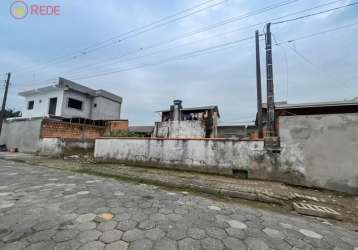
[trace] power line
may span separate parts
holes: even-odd
[[[97,65],[103,64],[107,64],[112,61],[116,61],[119,59],[126,57],[130,55],[139,53],[145,50],[154,48],[159,47],[165,44],[171,43],[182,39],[191,36],[201,33],[216,27],[216,25],[212,25],[204,27],[198,30],[193,31],[180,36],[173,39],[165,40],[161,42],[130,51],[115,58],[107,60],[104,60],[100,62],[85,65],[76,69],[85,69],[88,67],[93,67]],[[300,13],[309,11],[343,1],[344,0],[338,0],[334,1],[322,4],[306,9],[295,12],[279,17],[271,19],[251,25],[216,35],[213,36],[213,37],[231,33],[238,32],[237,31],[261,25],[274,20],[278,20],[286,17],[295,15]],[[63,72],[65,73],[77,72],[76,70],[71,70]],[[271,10],[273,6],[272,5],[270,9],[266,7],[260,10]],[[145,57],[140,55],[139,57],[135,57],[135,59]],[[239,17],[246,17],[249,15],[246,14]],[[127,60],[128,61],[133,61],[133,57]],[[237,18],[230,21],[237,21],[238,16]],[[158,53],[156,52],[148,54],[150,55]],[[120,60],[119,62],[126,61],[126,60]],[[82,70],[79,72],[83,72],[86,70]],[[276,9],[279,6],[275,6]],[[219,22],[218,24],[223,22]],[[173,47],[173,49],[175,48],[177,47]],[[263,12],[258,12],[261,13]],[[196,42],[198,41],[193,41]]]
[[[340,30],[347,28],[354,27],[352,26],[358,25],[358,21],[353,23],[326,30],[319,32],[312,33],[308,35],[302,36],[295,39],[287,40],[288,41],[278,42],[276,40],[276,45],[280,46],[281,44],[285,45],[290,49],[299,57],[304,61],[315,68],[318,72],[319,73],[326,75],[328,73],[322,71],[322,68],[314,63],[304,55],[301,53],[295,48],[290,46],[289,44],[294,42],[300,40],[311,38],[316,36],[334,32]],[[332,75],[331,72],[327,72],[331,75],[331,77],[335,78],[337,82],[343,81],[342,80],[340,76],[339,79],[336,75]],[[346,85],[347,81],[342,83],[342,85]]]
[[[195,43],[201,42],[209,39],[207,38],[202,38],[204,39],[200,39],[193,41],[187,42],[189,43],[182,44],[178,46],[174,46],[164,49],[156,51],[142,55],[137,56],[129,58],[130,59],[123,59],[115,63],[117,63],[133,61],[150,56],[159,54],[164,52],[165,51],[172,51],[182,47],[186,47],[188,45]],[[84,70],[77,71],[75,70],[66,71],[62,74],[71,73],[73,73],[69,75],[78,74],[84,72],[88,71],[87,70],[99,64],[107,64],[110,62],[108,61],[92,64],[85,66],[79,68]],[[215,36],[208,37],[210,38],[222,36],[229,33],[232,33],[232,31],[228,32],[226,32],[214,35]],[[122,57],[124,56],[121,56],[114,61],[116,61]],[[112,61],[114,60],[109,60]],[[112,65],[114,64],[109,64]]]
[[[301,37],[294,39],[288,40],[284,42],[276,42],[276,45],[279,45],[286,42],[286,43],[299,40],[307,39],[312,37],[341,29],[349,27],[356,25],[358,25],[358,22],[357,22],[347,25],[346,25],[332,29],[314,33]],[[236,41],[222,44],[215,46],[210,47],[205,49],[199,50],[184,54],[185,55],[179,55],[179,57],[187,56],[187,55],[200,53],[198,52],[209,50],[218,47],[226,46],[235,43],[240,42],[243,40],[248,40],[253,38],[254,37],[249,37]],[[109,74],[119,73],[120,72],[137,69],[138,68],[142,68],[148,66],[152,66],[152,64],[147,64],[139,66],[133,68],[125,69],[103,73],[102,73],[87,77],[82,77],[77,79],[84,79],[101,76]],[[160,64],[165,63],[165,62],[173,60],[184,59],[182,58],[178,58],[178,56],[176,56],[172,58],[168,58],[167,60],[157,63]]]
[[[134,54],[140,53],[145,50],[151,49],[162,46],[164,44],[168,44],[206,31],[216,28],[220,25],[224,25],[229,22],[218,22],[218,23],[204,27],[194,31],[189,32],[175,38],[167,40],[164,40],[158,43],[143,47],[130,51],[127,53],[123,54],[118,57],[108,60],[106,60],[92,64],[88,64],[85,66],[81,66],[80,69],[88,67],[92,67],[101,64],[107,64],[111,61],[117,61],[117,60],[128,56]],[[286,17],[295,15],[300,13],[309,11],[339,2],[344,0],[337,0],[333,1],[323,4],[322,4],[306,9],[295,12],[279,17],[267,20],[251,25],[237,29],[227,32],[218,35],[222,35],[232,33],[241,30],[258,26],[272,21],[281,19]],[[247,14],[234,18],[236,19],[231,18],[230,22],[238,21],[240,17],[243,19],[252,15]],[[266,10],[264,11],[272,10],[273,7],[277,8],[282,6],[271,6],[271,8],[266,7],[259,10]],[[250,13],[256,15],[261,13],[258,9],[255,13]],[[73,72],[76,70],[71,70],[64,73]],[[118,62],[122,62],[126,60],[121,60]],[[280,3],[283,4],[285,3]],[[133,59],[128,59],[131,60]]]
[[[204,55],[208,52],[211,52],[217,49],[226,48],[237,44],[245,41],[253,39],[253,35],[242,39],[221,44],[205,48],[206,49],[201,49],[171,57],[168,58],[164,60],[154,63],[144,64],[135,66],[131,68],[121,69],[113,71],[106,72],[83,77],[75,78],[75,80],[81,79],[85,79],[97,77],[121,72],[133,70],[146,67],[159,65],[165,63],[172,61],[185,59],[197,56]]]
[[[280,19],[285,17],[290,16],[296,13],[303,12],[317,8],[319,8],[323,6],[329,5],[334,3],[342,1],[343,0],[337,0],[339,1],[334,1],[327,3],[316,6],[315,7],[304,10],[289,14],[289,15],[282,16],[277,18],[271,19],[274,20]],[[286,3],[281,3],[284,4],[288,4],[293,2],[288,2]],[[251,25],[251,27],[258,25],[258,24],[253,24],[255,25]],[[177,40],[182,39],[182,37],[178,38],[180,39],[174,39]],[[212,28],[216,28],[214,27],[210,27],[210,30]],[[266,11],[268,10],[266,6]],[[233,21],[237,21],[235,20],[230,20]],[[260,24],[264,23],[262,22],[260,23],[259,24]],[[281,6],[277,6],[275,7],[279,7]],[[127,54],[131,54],[133,53],[129,53]],[[331,12],[333,10],[332,8]],[[260,13],[255,13],[258,14]],[[205,27],[208,28],[209,28],[209,27]],[[200,31],[203,32],[205,31]],[[244,28],[246,28],[245,26]],[[238,30],[240,30],[239,28]],[[126,54],[125,56],[127,56]]]
[[[196,8],[204,5],[210,2],[217,1],[215,0],[209,0],[200,3],[187,9],[180,11],[172,15],[167,16],[160,19],[149,24],[138,27],[116,36],[110,38],[106,40],[99,43],[97,44],[99,45],[108,41],[110,41],[114,39],[116,39],[123,36],[128,35],[135,32],[149,27],[153,25],[155,25],[161,22],[179,15]],[[218,3],[216,4],[220,4],[226,1],[228,0],[225,0],[225,1],[221,1]],[[91,46],[84,49],[85,50],[91,48]]]
[[[168,58],[164,60],[154,63],[141,64],[133,65],[133,67],[125,68],[114,71],[106,72],[101,72],[94,75],[87,76],[75,78],[71,78],[74,80],[86,79],[91,78],[118,73],[123,72],[130,71],[147,67],[159,65],[166,63],[171,61],[188,59],[193,57],[206,55],[218,52],[220,50],[233,48],[237,46],[237,44],[231,44],[233,45],[227,44],[229,45],[225,44],[225,46],[215,46],[209,48],[198,50]],[[52,78],[44,81],[41,85],[46,85],[47,83],[56,78]]]
[[[205,27],[199,30],[193,31],[186,34],[185,35],[186,37],[194,35],[198,33],[205,32],[205,31],[219,27],[223,25],[245,19],[252,16],[257,15],[274,9],[296,2],[301,0],[287,0],[285,1],[270,5],[260,9],[235,17],[229,18],[217,23]],[[91,52],[91,50],[87,50],[86,53],[83,54],[83,50],[80,54],[77,55],[79,56],[81,55],[85,55]],[[182,38],[171,40],[173,41],[182,39],[185,37],[180,37]],[[121,41],[122,41],[129,38],[123,38]],[[51,62],[46,63],[50,65]],[[95,47],[94,50],[98,50]],[[155,47],[159,45],[154,45]],[[70,60],[72,59],[74,58],[70,58]],[[132,38],[133,36],[129,37]],[[145,48],[148,49],[148,47]],[[338,0],[341,1],[343,0]]]
[[[354,22],[354,23],[349,24],[337,27],[332,29],[328,29],[323,31],[312,33],[308,35],[303,36],[288,40],[277,43],[276,45],[279,45],[285,43],[291,43],[295,41],[303,40],[317,36],[336,31],[347,28],[352,27],[358,25],[358,22]]]
[[[313,8],[310,8],[302,10],[279,17],[271,19],[269,20],[276,20],[281,19],[285,17],[295,15],[295,14],[304,12],[315,9],[320,8],[324,6],[325,6],[338,2],[343,1],[341,0],[337,0],[339,1],[334,1],[327,3],[312,7]],[[253,27],[261,24],[265,22],[261,22],[249,26],[237,29],[238,30],[240,30],[244,28]],[[174,39],[177,40],[182,39],[182,37],[181,37]],[[154,47],[152,44],[151,46],[147,46],[146,48],[150,47]],[[202,30],[201,32],[203,32]],[[321,31],[320,33],[322,33]]]
[[[102,44],[132,33],[149,27],[156,24],[156,27],[159,27],[181,19],[185,18],[203,11],[221,4],[228,0],[224,0],[202,8],[186,15],[182,16],[161,24],[160,23],[168,19],[174,18],[179,15],[190,11],[207,4],[211,2],[218,1],[216,0],[208,0],[203,2],[189,8],[185,9],[173,14],[160,19],[149,24],[138,27],[116,36],[105,40],[100,42],[95,43],[79,51],[66,55],[58,57],[38,66],[42,66],[48,64],[55,63],[62,59],[66,59],[70,56],[70,60],[82,55],[87,55],[90,51],[91,48],[97,50],[96,48]],[[29,71],[26,68],[22,70]],[[121,42],[121,40],[116,42],[114,43]],[[30,68],[34,68],[31,65]]]
[[[335,78],[336,82],[342,82],[342,85],[346,87],[347,87],[347,85],[348,81],[345,81],[343,83],[341,77],[336,77],[338,76],[334,75],[330,72],[326,73],[328,72],[323,71],[323,68],[315,64],[304,55],[300,52],[296,50],[298,49],[292,47],[288,44],[283,44],[285,45],[289,48],[299,57],[304,61],[314,67],[315,70],[320,74],[325,75],[329,74],[332,78]]]
[[[297,49],[290,46],[288,45],[290,44],[286,44],[286,46],[294,52],[297,56],[301,57],[301,59],[302,59],[307,63],[315,67],[317,67],[317,65],[316,65],[304,55],[298,51],[297,50]]]
[[[289,71],[288,58],[287,53],[284,47],[283,47],[279,45],[282,50],[284,55],[285,62],[286,78],[286,97],[285,99],[287,103],[288,95],[289,78]],[[274,39],[275,43],[276,45],[277,43],[276,37],[273,33],[272,35]]]
[[[353,2],[355,3],[352,3],[338,7],[330,9],[323,11],[318,12],[306,15],[294,18],[281,21],[272,23],[273,24],[280,24],[284,23],[298,20],[314,16],[330,12],[340,9],[344,8],[358,4],[358,2]]]
[[[107,44],[104,43],[104,45],[91,48],[88,49],[84,51],[85,54],[92,53],[95,51],[108,47],[112,45],[123,41],[139,35],[155,29],[162,26],[172,23],[176,21],[193,15],[203,11],[221,4],[227,1],[228,0],[224,0],[219,2],[201,9],[195,11],[185,15],[168,21],[163,23],[158,24],[143,30],[137,31],[139,32],[134,32],[134,34],[122,35],[117,36],[117,38],[124,36],[124,37],[117,41],[111,42]],[[116,37],[113,38],[109,40],[117,39],[116,38]]]

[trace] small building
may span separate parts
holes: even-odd
[[[153,134],[153,137],[172,138],[212,138],[217,137],[217,131],[218,121],[220,117],[219,111],[217,106],[193,107],[187,108],[183,108],[181,100],[175,100],[173,105],[171,105],[169,110],[156,111],[161,114],[161,122],[156,122]]]
[[[5,120],[1,131],[0,140],[0,144],[6,145],[10,149],[16,149],[20,152],[27,152],[31,153],[48,151],[58,154],[68,148],[93,149],[94,145],[94,140],[99,137],[110,135],[119,131],[128,131],[128,120],[120,120],[122,99],[121,97],[103,90],[95,90],[63,78],[59,78],[57,83],[53,85],[18,93],[25,98],[26,106],[22,117]]]
[[[50,117],[75,118],[79,118],[93,120],[119,120],[121,111],[122,97],[111,93],[101,89],[95,90],[71,81],[60,77],[57,83],[53,85],[21,92],[19,95],[25,97],[26,106],[22,114],[22,118],[41,117]]]
[[[279,127],[279,118],[285,116],[311,115],[322,115],[341,114],[358,113],[358,98],[350,100],[339,101],[323,102],[304,103],[294,104],[289,104],[285,102],[275,102],[275,117],[276,129],[278,133]],[[263,126],[265,131],[267,120],[267,104],[263,103],[262,109],[263,119]]]

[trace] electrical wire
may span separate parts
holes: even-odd
[[[358,22],[357,22],[347,25],[346,25],[332,29],[314,33],[294,39],[288,40],[284,42],[276,42],[276,45],[278,45],[291,42],[310,38],[319,35],[325,34],[325,33],[334,31],[349,27],[351,27],[355,25],[358,25]],[[248,37],[240,40],[222,44],[214,46],[200,50],[195,51],[182,55],[173,57],[173,58],[169,58],[164,61],[157,63],[159,64],[166,63],[164,62],[170,61],[173,59],[175,60],[182,59],[181,57],[192,54],[196,54],[202,51],[204,51],[212,49],[218,47],[226,46],[231,44],[236,43],[242,40],[248,40],[254,38],[252,37]],[[79,79],[84,79],[101,76],[109,74],[117,73],[125,71],[131,70],[148,66],[153,66],[150,64],[146,64],[134,68],[124,69],[116,71],[106,72],[108,73],[103,73],[91,76],[78,78]]]
[[[217,45],[205,48],[182,54],[167,58],[164,60],[154,63],[143,64],[139,65],[129,68],[116,70],[97,74],[82,77],[76,78],[74,78],[75,80],[92,78],[111,74],[123,72],[151,66],[156,66],[165,63],[178,60],[181,60],[197,56],[204,55],[208,52],[211,52],[216,50],[217,49],[226,48],[230,48],[229,47],[248,40],[251,40],[255,37],[252,36],[229,42],[224,43]]]
[[[276,45],[279,45],[285,43],[291,43],[295,41],[303,40],[317,36],[329,33],[340,30],[347,28],[349,28],[358,25],[358,22],[353,22],[353,23],[337,27],[332,29],[328,29],[323,31],[313,33],[303,36],[288,40],[277,43]]]
[[[147,28],[153,25],[158,25],[162,22],[166,20],[195,9],[202,6],[214,1],[218,1],[216,0],[208,0],[203,2],[189,8],[180,11],[171,15],[162,18],[149,24],[138,27],[121,34],[103,41],[95,43],[79,51],[66,55],[58,57],[47,62],[45,64],[47,64],[58,62],[60,60],[70,57],[70,59],[73,59],[81,55],[86,55],[91,48],[95,48],[100,45],[107,42],[119,37],[130,34],[137,31]],[[223,0],[219,2],[212,5],[207,6],[192,13],[186,15],[182,17],[175,18],[175,21],[179,20],[198,13],[207,9],[212,8],[227,1],[228,0]],[[20,71],[24,70],[28,71],[28,67],[25,68]],[[169,23],[166,23],[162,25],[165,25]],[[30,66],[31,69],[34,66]],[[40,64],[40,65],[44,65],[44,64]]]
[[[197,10],[186,15],[170,20],[166,22],[155,25],[152,27],[133,33],[135,34],[130,34],[121,38],[123,36],[118,36],[118,37],[120,40],[112,42],[110,42],[101,46],[96,47],[88,49],[84,52],[83,53],[87,54],[92,53],[100,49],[102,49],[110,46],[116,43],[123,42],[123,41],[134,37],[147,32],[155,29],[162,26],[172,23],[176,21],[193,15],[201,12],[208,9],[219,5],[227,1],[228,0],[224,0],[222,1],[208,6],[202,9]],[[112,40],[114,39],[116,38],[112,38]]]
[[[84,79],[93,78],[101,76],[113,74],[128,71],[130,71],[147,67],[159,65],[172,61],[178,60],[182,60],[194,57],[199,56],[215,53],[223,49],[229,49],[237,46],[237,42],[238,43],[251,39],[253,39],[253,37],[249,37],[242,39],[231,42],[225,43],[203,49],[201,49],[194,51],[182,54],[167,58],[164,60],[158,62],[152,63],[133,65],[132,67],[120,69],[113,71],[107,72],[103,72],[92,75],[79,77],[77,78],[72,78],[72,80],[77,80]],[[45,85],[50,81],[57,78],[50,78],[37,85]],[[30,86],[34,86],[33,84]],[[26,85],[22,85],[22,87],[24,86]]]
[[[103,60],[103,61],[92,64],[88,64],[85,66],[81,66],[80,69],[88,67],[91,67],[102,64],[102,63],[107,64],[111,61],[116,61],[119,59],[124,58],[130,55],[140,53],[145,50],[147,50],[162,46],[163,44],[167,44],[178,41],[191,36],[213,29],[218,27],[215,25],[210,25],[205,27],[182,35],[172,39],[162,41],[158,43],[136,49],[109,60]],[[279,17],[260,22],[252,25],[248,25],[248,26],[233,30],[229,32],[223,33],[221,35],[232,33],[245,29],[252,28],[272,21],[281,19],[286,17],[295,15],[304,12],[310,11],[314,9],[321,8],[338,2],[345,1],[343,0],[336,0],[323,4],[322,4],[306,9],[295,12]],[[238,21],[237,17],[234,21]],[[70,72],[74,72],[73,68]],[[124,61],[125,60],[121,60],[120,62]],[[244,17],[245,15],[240,16]],[[267,6],[266,8],[266,12],[267,10]],[[217,25],[220,23],[216,23]],[[68,71],[65,72],[68,73]]]
[[[157,51],[152,52],[129,58],[130,59],[123,59],[118,61],[117,60],[121,58],[121,56],[115,60],[117,65],[117,63],[135,61],[142,58],[155,55],[160,54],[166,51],[174,51],[178,49],[178,48],[185,47],[188,45],[193,44],[211,39],[215,37],[221,37],[226,34],[232,33],[232,30],[228,32],[221,33],[210,37],[196,40],[188,42],[189,43],[182,44],[178,46],[174,46],[164,49]],[[109,60],[111,61],[102,62],[88,65],[78,68],[74,70],[71,70],[60,73],[60,75],[67,74],[66,76],[77,74],[85,72],[99,64],[108,64],[113,65],[113,64],[109,62],[114,60]],[[78,69],[84,69],[79,71],[78,70]],[[69,74],[67,73],[73,73],[71,74],[67,75]]]
[[[288,45],[290,44],[282,44],[285,45],[294,52],[297,56],[301,57],[301,59],[302,59],[307,63],[317,68],[318,66],[315,64],[305,56],[303,54],[298,51],[297,50],[297,49],[290,46]]]
[[[217,23],[205,27],[201,29],[200,33],[209,30],[234,22],[248,18],[255,15],[261,14],[268,11],[296,2],[301,0],[288,0],[281,2],[267,6],[263,8],[235,17],[229,18]],[[85,53],[81,52],[74,57],[69,58],[68,60],[64,60],[59,62],[55,62],[55,63],[59,63],[74,59],[81,55],[86,55],[92,52],[93,51],[89,50]],[[189,33],[191,34],[184,34],[187,36],[194,35],[198,32],[197,31],[193,31]],[[44,65],[42,66],[46,67],[46,65],[51,63],[51,62]],[[184,38],[179,38],[181,39],[176,39],[174,40],[179,40]],[[122,41],[126,38],[122,39],[120,40]],[[98,50],[95,47],[94,50]],[[132,38],[133,36],[129,37]],[[338,0],[341,1],[343,0]],[[140,48],[139,51],[141,50]]]
[[[84,66],[78,68],[63,72],[68,73],[75,72],[79,69],[85,69],[88,67],[93,67],[97,65],[106,64],[126,57],[133,54],[137,54],[143,51],[162,46],[164,44],[175,42],[184,38],[198,34],[209,30],[217,26],[210,25],[195,31],[190,32],[169,40],[165,40],[155,44],[139,48],[128,52],[112,59],[103,60],[92,64],[88,64]],[[326,3],[322,4],[306,9],[295,12],[279,17],[271,19],[251,25],[220,34],[213,36],[214,37],[219,35],[223,35],[236,32],[240,30],[246,29],[261,25],[272,21],[281,19],[286,17],[295,15],[304,12],[310,11],[319,8],[321,8],[344,0],[336,0]],[[261,11],[265,9],[267,11],[269,7],[262,8]],[[248,14],[240,16],[243,17],[247,17]],[[125,60],[120,60],[119,62],[127,61]],[[237,17],[234,21],[238,21]],[[129,59],[130,62],[134,59]],[[85,70],[81,70],[82,73]],[[215,23],[218,24],[220,23]]]
[[[156,25],[167,19],[169,19],[184,13],[188,11],[192,10],[196,8],[204,5],[210,2],[216,1],[218,0],[209,0],[198,4],[192,7],[178,12],[172,15],[167,16],[160,19],[149,24],[138,27],[126,32],[116,36],[110,38],[106,40],[99,43],[97,44],[99,45],[112,40],[117,39],[123,36],[130,35],[130,34],[143,29],[148,28],[154,25]],[[228,0],[224,0],[217,3],[215,4],[221,4]],[[92,47],[88,47],[83,50],[87,50],[91,48]]]
[[[288,94],[289,90],[288,92],[289,80],[289,71],[288,58],[287,53],[284,47],[281,47],[283,46],[277,45],[281,48],[284,55],[285,62],[286,78],[286,95],[285,99],[287,103],[288,98]],[[277,43],[277,42],[275,34],[271,33],[275,42],[276,45]]]
[[[355,2],[345,5],[334,8],[329,9],[327,10],[314,13],[298,17],[281,21],[272,23],[272,25],[275,25],[284,23],[298,20],[314,16],[330,12],[340,9],[356,5],[358,4],[358,2]]]
[[[312,9],[322,7],[324,5],[333,4],[331,3],[340,2],[338,1],[332,1],[334,2],[330,2],[322,5],[316,6],[315,7],[304,10],[289,14],[289,15],[282,16],[277,18],[273,18],[277,20],[278,19],[280,19],[288,16],[291,15],[301,12],[308,11],[309,9],[312,10]],[[298,38],[295,40],[307,38],[313,35],[311,33],[311,35],[300,38]],[[314,35],[316,35],[321,34],[325,32],[327,31],[324,31],[324,32],[320,32]],[[255,25],[251,25],[253,26],[257,25],[256,23]],[[139,66],[142,67],[144,66]],[[126,70],[128,70],[127,68]],[[131,70],[130,68],[129,70]]]
[[[323,69],[319,66],[314,63],[304,55],[298,51],[295,47],[291,47],[290,44],[295,42],[296,41],[311,38],[316,36],[334,32],[343,29],[351,27],[358,25],[358,21],[353,23],[349,24],[319,32],[317,32],[304,36],[295,39],[287,40],[283,42],[278,42],[275,40],[277,46],[284,45],[290,49],[300,58],[305,62],[314,67],[315,70],[319,71],[320,74],[326,75],[327,73],[323,71]],[[341,77],[337,77],[336,75],[332,75],[329,71],[328,74],[330,74],[332,78],[335,78],[337,82],[341,82],[342,81]],[[347,81],[342,83],[342,85],[346,86],[347,82]]]

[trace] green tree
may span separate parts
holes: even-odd
[[[21,117],[22,114],[21,111],[17,111],[13,109],[7,109],[6,108],[4,117],[6,118]]]

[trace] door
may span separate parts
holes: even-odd
[[[57,98],[57,97],[54,98],[50,98],[49,105],[49,109],[48,114],[51,115],[56,115]]]

